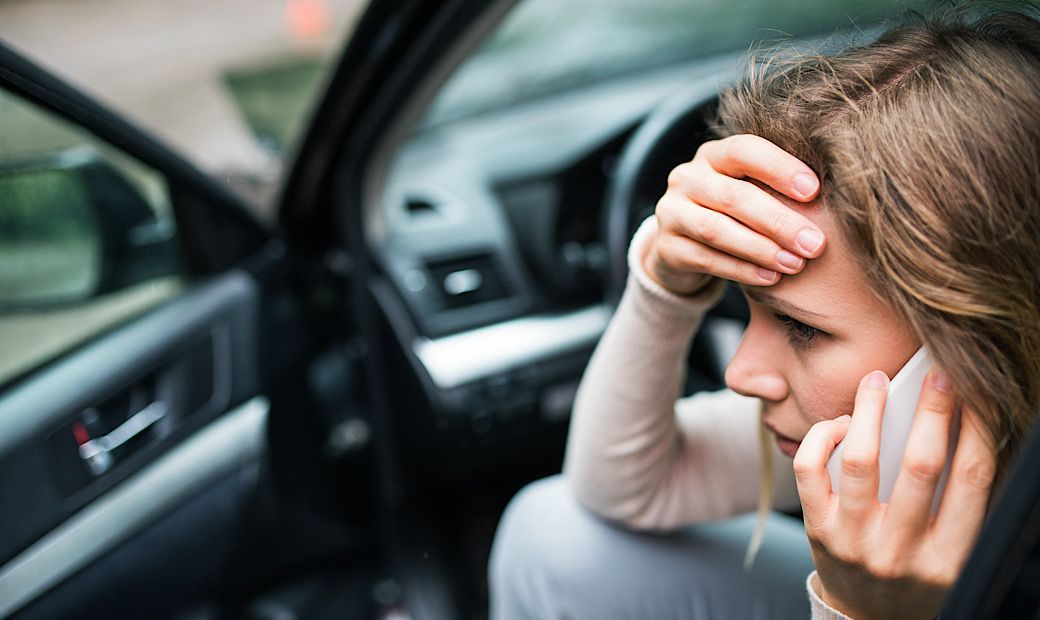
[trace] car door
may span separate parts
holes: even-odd
[[[364,380],[379,369],[378,351],[366,350],[365,333],[374,317],[364,284],[365,257],[350,202],[334,201],[344,156],[363,156],[379,126],[381,83],[403,81],[424,68],[421,56],[481,13],[479,3],[368,3],[308,132],[282,194],[281,228],[262,225],[245,201],[160,142],[9,47],[0,46],[0,112],[8,121],[0,135],[0,390],[0,618],[184,616],[226,595],[239,602],[279,578],[333,561],[349,566],[372,556],[372,540],[394,540],[393,525],[372,525],[393,498],[393,457],[386,441],[385,386]],[[437,618],[439,589],[409,593],[413,606]],[[310,29],[318,3],[297,2],[295,19]],[[421,46],[409,39],[433,31]]]
[[[58,617],[132,614],[182,604],[205,591],[224,563],[249,486],[264,451],[269,404],[260,383],[260,272],[244,263],[271,243],[271,236],[234,197],[163,147],[6,47],[0,47],[0,106],[7,121],[0,145],[0,272],[0,494],[0,616]]]

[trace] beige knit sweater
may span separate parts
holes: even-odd
[[[650,217],[641,225],[630,246],[628,260],[630,272],[625,293],[582,378],[573,411],[564,469],[571,490],[582,504],[602,516],[639,529],[662,530],[731,517],[757,508],[761,455],[758,437],[758,400],[724,390],[679,399],[690,342],[707,309],[718,300],[722,290],[721,280],[691,298],[678,296],[658,285],[643,271],[641,256],[656,227],[656,218]],[[791,509],[799,505],[790,459],[774,446],[774,507]],[[815,593],[815,571],[806,579],[814,619],[846,618],[823,603]]]

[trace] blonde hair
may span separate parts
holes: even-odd
[[[721,135],[748,133],[766,138],[807,163],[821,179],[820,203],[831,213],[851,245],[872,290],[902,316],[950,377],[960,399],[978,415],[997,457],[999,482],[1034,420],[1040,401],[1040,210],[1040,25],[1030,4],[1012,10],[990,4],[981,15],[977,4],[956,7],[939,16],[913,16],[875,41],[828,56],[794,50],[752,58],[745,80],[719,98],[718,128]],[[770,510],[765,491],[759,513]]]

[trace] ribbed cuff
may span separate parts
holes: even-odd
[[[725,281],[715,278],[701,290],[691,296],[683,296],[675,294],[654,281],[644,269],[642,258],[645,254],[646,244],[655,236],[658,229],[656,217],[652,215],[643,221],[634,235],[629,247],[627,259],[629,271],[627,286],[629,290],[637,290],[642,298],[658,312],[663,314],[662,318],[693,320],[698,319],[721,298],[725,288]]]
[[[820,597],[818,593],[818,575],[815,570],[809,574],[806,580],[806,586],[811,606],[811,620],[851,620],[851,618],[827,605]]]

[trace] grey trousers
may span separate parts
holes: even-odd
[[[804,581],[813,568],[806,536],[800,520],[774,513],[769,522],[763,543],[752,569],[745,573],[742,561],[755,524],[755,514],[747,514],[727,521],[697,525],[669,534],[637,533],[602,520],[577,504],[559,475],[527,485],[509,504],[498,526],[488,567],[492,620],[608,618],[809,618],[810,612]]]

